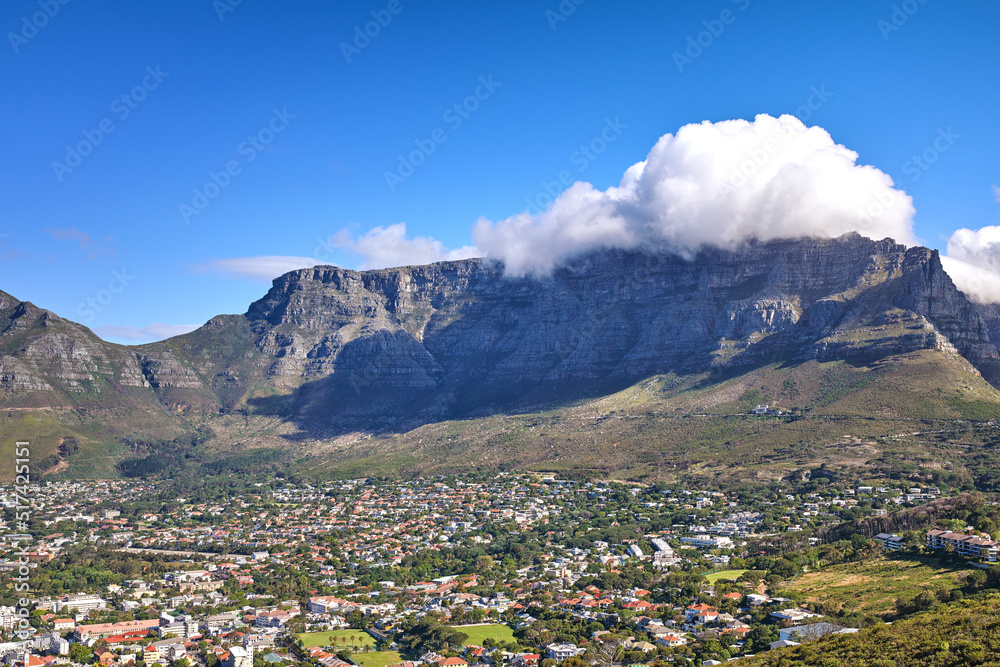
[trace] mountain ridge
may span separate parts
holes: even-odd
[[[1000,357],[992,335],[1000,328],[1000,310],[973,304],[947,277],[936,251],[851,234],[837,239],[799,239],[747,244],[733,251],[706,247],[691,259],[665,253],[611,250],[581,256],[543,277],[504,278],[502,265],[475,259],[359,272],[327,265],[285,273],[242,315],[218,315],[194,332],[155,343],[126,347],[102,341],[88,329],[0,292],[0,407],[75,410],[81,423],[109,421],[99,411],[146,420],[131,430],[190,429],[211,415],[240,413],[293,427],[298,441],[357,433],[400,433],[443,420],[484,417],[610,395],[651,377],[744,373],[778,363],[790,368],[808,362],[866,362],[921,351],[943,352],[963,362],[967,371],[1000,387]]]

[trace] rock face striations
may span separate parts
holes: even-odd
[[[244,409],[275,415],[319,428],[378,430],[445,418],[512,409],[612,391],[657,373],[693,374],[716,368],[748,368],[777,361],[872,359],[926,348],[963,356],[990,382],[1000,387],[1000,355],[995,345],[1000,319],[992,307],[977,307],[955,288],[934,251],[849,235],[833,240],[804,239],[750,244],[736,250],[705,249],[692,258],[649,252],[606,251],[581,257],[545,277],[506,278],[501,266],[477,259],[363,272],[325,266],[285,273],[243,316],[218,316],[195,332],[158,343],[127,348],[102,342],[85,328],[0,293],[0,400],[6,405],[72,405],[86,396],[112,402],[122,395],[167,406],[210,411]]]

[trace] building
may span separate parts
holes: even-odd
[[[146,637],[150,631],[155,631],[159,624],[159,619],[151,619],[152,620],[131,621],[116,623],[105,623],[78,625],[74,631],[74,638],[78,641],[82,642],[88,639],[100,639],[109,637],[113,635],[121,635],[127,638],[136,639]]]
[[[682,537],[680,541],[684,543],[689,544],[697,548],[713,548],[726,549],[734,547],[731,539],[727,537],[716,537],[705,534],[696,534],[688,537]]]
[[[882,544],[885,549],[893,551],[901,548],[905,545],[904,540],[901,536],[894,534],[880,533],[872,538]]]
[[[222,629],[231,627],[241,621],[241,613],[234,611],[230,612],[225,612],[208,616],[203,620],[203,630],[208,634],[215,634]]]
[[[239,646],[234,646],[229,649],[229,656],[223,663],[223,667],[253,667],[253,656],[251,651]]]
[[[1000,543],[989,539],[989,535],[981,536],[936,529],[928,531],[926,541],[928,547],[935,549],[944,549],[950,546],[960,555],[967,558],[978,558],[988,562],[1000,562]]]
[[[768,615],[774,619],[790,621],[794,623],[810,618],[818,618],[820,615],[801,609],[790,608],[772,612]]]
[[[569,643],[560,644],[558,643],[552,643],[546,646],[546,657],[560,661],[576,656],[580,655],[585,652],[585,649],[580,648],[573,644]]]
[[[108,605],[107,601],[95,594],[72,594],[58,599],[54,602],[53,609],[56,612],[64,612],[70,610],[75,610],[81,613],[87,613],[93,610],[99,610],[106,609]]]
[[[859,629],[853,628],[848,628],[825,622],[821,622],[812,624],[796,626],[785,628],[779,630],[779,639],[783,641],[799,642],[800,643],[812,640],[830,634],[846,634],[857,633]]]

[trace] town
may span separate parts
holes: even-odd
[[[0,572],[5,584],[0,617],[6,661],[20,667],[65,664],[255,667],[306,664],[336,667],[511,665],[711,664],[800,644],[826,634],[856,632],[869,618],[836,617],[788,584],[821,564],[908,553],[962,560],[969,573],[962,581],[966,587],[996,585],[1000,547],[982,528],[991,528],[996,507],[978,498],[933,486],[786,484],[732,493],[629,482],[564,480],[551,474],[500,474],[394,480],[360,479],[316,483],[282,480],[182,487],[169,480],[126,480],[35,483],[19,499],[30,501],[31,517],[26,529],[12,518],[19,501],[12,486],[2,488],[6,518]],[[914,515],[906,509],[975,502],[979,526],[947,517],[923,529],[838,536],[847,525]]]

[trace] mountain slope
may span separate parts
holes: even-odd
[[[610,252],[584,257],[544,279],[505,279],[501,267],[472,260],[360,273],[328,266],[287,273],[241,318],[217,318],[195,334],[142,348],[144,375],[165,402],[230,408],[246,402],[255,409],[344,430],[391,428],[450,417],[475,415],[614,391],[658,372],[687,374],[711,368],[748,368],[776,360],[865,358],[915,350],[954,347],[991,381],[1000,381],[997,350],[980,315],[944,274],[935,252],[855,237],[826,241],[793,241],[754,245],[735,252],[705,250],[691,261],[668,255]]]
[[[198,429],[215,431],[219,444],[288,447],[301,457],[323,452],[334,461],[354,458],[337,444],[375,433],[394,438],[401,464],[425,456],[408,450],[411,434],[456,420],[498,420],[515,413],[575,409],[647,381],[676,386],[669,409],[748,409],[739,396],[774,402],[768,391],[732,393],[767,376],[766,386],[825,381],[799,393],[813,404],[839,393],[874,413],[915,418],[913,394],[885,365],[913,366],[912,377],[938,374],[941,386],[959,392],[926,404],[939,419],[990,413],[999,394],[976,376],[1000,386],[1000,354],[992,341],[999,319],[991,308],[973,305],[948,278],[935,251],[849,235],[836,239],[806,239],[749,244],[737,250],[704,249],[691,259],[663,253],[608,251],[581,257],[545,278],[506,278],[501,266],[472,260],[363,272],[323,266],[287,273],[243,315],[218,316],[196,331],[158,343],[132,347],[105,344],[85,328],[2,294],[0,305],[0,405],[11,408],[50,408],[59,421],[91,441],[118,442],[123,436],[169,438]],[[833,375],[829,364],[864,370],[844,387],[820,387]],[[704,406],[692,398],[713,395]],[[466,460],[457,450],[444,458]]]

